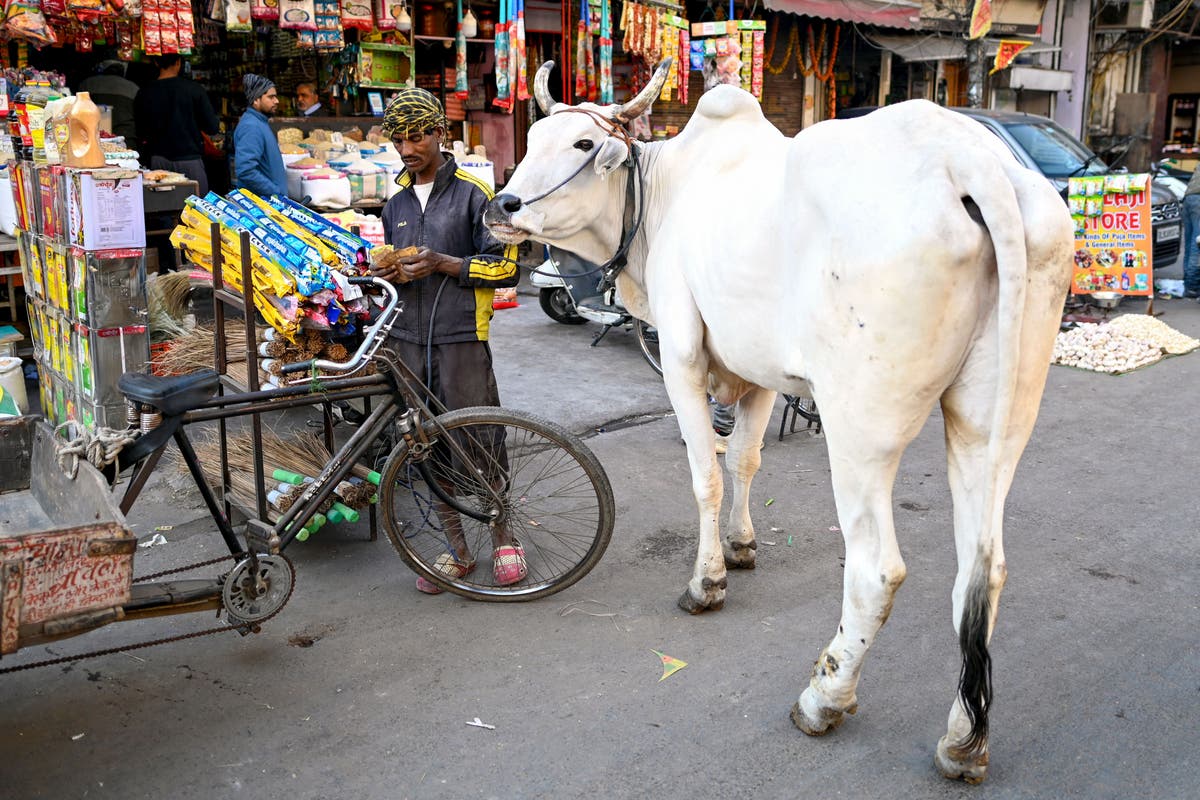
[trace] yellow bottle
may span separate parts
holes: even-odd
[[[69,131],[69,140],[62,160],[67,166],[82,168],[100,168],[105,166],[104,155],[100,145],[98,133],[99,129],[100,111],[92,100],[88,92],[80,92],[67,115]]]

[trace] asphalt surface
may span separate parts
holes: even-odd
[[[257,636],[221,635],[0,677],[0,794],[5,798],[419,798],[668,797],[1191,798],[1200,778],[1195,742],[1200,708],[1200,644],[1198,640],[1196,440],[1200,355],[1172,358],[1120,378],[1052,367],[1040,419],[1009,496],[1006,535],[1009,577],[992,646],[995,685],[989,778],[978,788],[944,780],[931,761],[955,691],[959,659],[949,613],[955,556],[941,425],[936,412],[904,458],[895,488],[896,522],[909,576],[863,670],[858,713],[827,738],[812,739],[795,730],[787,715],[840,616],[841,548],[823,439],[802,431],[776,440],[782,402],[777,403],[752,499],[760,545],[757,571],[731,573],[727,604],[721,612],[691,618],[676,608],[694,557],[695,509],[684,450],[661,383],[639,357],[633,333],[616,331],[590,349],[591,327],[571,328],[551,322],[527,294],[520,308],[498,312],[493,345],[504,404],[537,412],[585,436],[612,479],[619,514],[611,547],[593,572],[561,594],[528,604],[494,605],[420,593],[385,538],[370,543],[364,529],[327,529],[290,550],[299,576],[288,607]],[[138,551],[139,573],[220,553],[221,546],[194,494],[165,469],[130,517],[144,541],[165,524],[167,544]],[[120,625],[4,659],[3,667],[207,627],[212,617],[191,615]],[[1200,337],[1200,303],[1159,299],[1162,321]],[[655,649],[688,663],[665,681]]]

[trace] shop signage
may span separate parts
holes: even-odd
[[[1074,272],[1071,290],[1076,293],[1113,292],[1128,295],[1150,295],[1152,290],[1152,246],[1150,175],[1146,174],[1116,174],[1073,178],[1069,180],[1068,201],[1075,228]]]
[[[1017,56],[1033,43],[1031,41],[1013,40],[1002,39],[999,43],[997,51],[994,59],[994,65],[988,74],[993,74],[1008,67]]]
[[[992,13],[990,0],[975,0],[970,20],[968,39],[974,40],[983,36],[991,29],[992,21]]]

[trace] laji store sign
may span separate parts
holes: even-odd
[[[1128,295],[1150,295],[1152,290],[1152,245],[1150,176],[1146,174],[1118,174],[1073,178],[1069,180],[1068,201],[1075,228],[1074,271],[1072,289],[1074,293],[1113,292]]]

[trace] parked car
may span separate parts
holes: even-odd
[[[980,122],[1005,143],[1021,163],[1044,174],[1065,197],[1069,177],[1102,174],[1114,171],[1102,159],[1050,118],[1030,114],[970,108],[953,108],[958,112]],[[1153,235],[1153,264],[1162,267],[1172,264],[1180,253],[1182,234],[1182,209],[1175,192],[1164,178],[1156,177],[1152,185],[1151,204],[1151,219]]]

